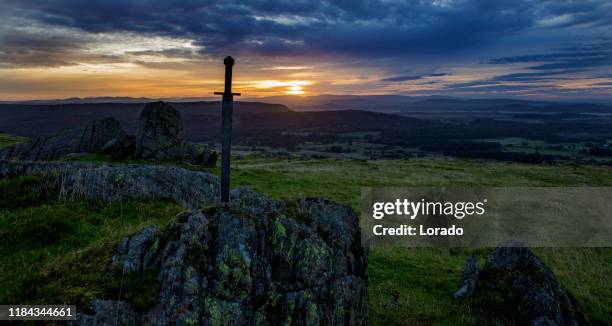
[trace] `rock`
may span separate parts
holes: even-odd
[[[232,192],[235,200],[228,208],[214,206],[205,211],[191,210],[178,215],[174,224],[164,230],[149,227],[128,238],[119,247],[112,265],[127,273],[142,273],[147,269],[158,271],[159,295],[158,304],[138,317],[142,324],[254,325],[363,325],[367,324],[368,306],[367,286],[368,282],[366,250],[362,246],[358,219],[351,208],[322,200],[310,199],[289,203],[271,200],[245,189]],[[97,310],[95,315],[84,316],[80,319],[96,320],[101,313]]]
[[[107,118],[100,120],[95,120],[85,127],[80,141],[80,146],[76,152],[82,152],[97,153],[102,152],[103,147],[110,141],[122,141],[126,136],[126,134],[121,127],[120,122],[113,118]]]
[[[185,142],[182,118],[180,112],[170,105],[163,102],[154,102],[146,105],[140,115],[140,120],[136,138],[136,150],[135,154],[138,158],[158,160],[182,160]]]
[[[154,263],[154,258],[158,255],[160,231],[157,227],[150,226],[145,228],[138,234],[132,237],[126,238],[119,247],[118,250],[119,256],[122,257],[121,262],[118,261],[115,256],[113,261],[112,268],[120,267],[123,273],[137,272],[141,272],[150,266]]]
[[[200,147],[194,144],[185,142],[183,149],[183,154],[182,161],[194,165],[200,165],[206,167],[214,167],[216,163],[217,157],[216,153],[208,149]]]
[[[126,135],[117,120],[113,118],[108,118],[94,121],[84,128],[80,128],[66,129],[52,136],[46,137],[38,137],[28,142],[11,146],[0,151],[0,158],[9,159],[32,160],[54,160],[62,158],[71,153],[100,153],[105,145],[109,142],[124,139]]]
[[[468,260],[464,268],[462,275],[462,280],[460,289],[454,294],[454,298],[459,298],[469,296],[474,292],[476,284],[478,280],[479,274],[479,265],[477,260],[475,256],[471,255]]]
[[[139,158],[159,161],[160,160],[171,160],[182,161],[194,165],[201,165],[207,167],[211,167],[215,165],[217,157],[216,153],[210,150],[188,142],[185,140],[182,117],[179,111],[166,102],[154,102],[146,105],[142,111],[140,116],[140,120],[135,143],[135,156]]]
[[[464,296],[470,298],[474,304],[485,310],[519,324],[544,325],[578,325],[587,324],[586,320],[574,298],[569,292],[560,285],[552,271],[548,268],[540,258],[533,254],[529,248],[512,243],[513,247],[499,247],[493,252],[493,256],[478,273],[474,272],[474,259],[471,257],[466,266],[465,280],[474,281],[474,275],[478,275],[472,293],[466,292]]]
[[[112,160],[123,160],[133,156],[139,158],[155,160],[168,160],[183,161],[190,164],[211,167],[215,165],[217,157],[216,153],[203,147],[185,141],[181,113],[165,102],[154,102],[146,105],[141,114],[137,137],[129,136],[125,133],[116,119],[110,118],[94,121],[83,128],[66,129],[51,137],[39,137],[28,142],[8,147],[0,150],[0,159],[39,160],[57,160],[71,154],[86,153],[101,153],[108,154]]]
[[[109,154],[112,160],[123,160],[128,158],[134,155],[135,149],[135,137],[131,136],[126,136],[121,138],[114,138],[107,142],[101,149],[102,153]]]
[[[197,207],[214,202],[219,198],[219,182],[216,176],[209,173],[168,166],[117,164],[99,164],[79,162],[52,162],[0,160],[0,178],[24,175],[38,175],[43,179],[41,183],[52,191],[59,193],[60,197],[67,200],[80,199],[110,201],[123,201],[131,199],[170,199],[189,207]]]

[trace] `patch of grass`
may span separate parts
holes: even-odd
[[[145,282],[152,277],[140,276],[131,280],[130,275],[120,276],[107,273],[107,269],[119,243],[126,236],[136,232],[148,225],[168,225],[183,208],[174,203],[162,201],[132,201],[108,204],[85,202],[48,201],[45,196],[38,197],[28,189],[33,183],[29,176],[1,181],[3,205],[0,211],[0,250],[3,254],[0,260],[0,302],[27,304],[53,304],[72,303],[86,308],[94,297],[125,300],[132,303],[136,309],[147,307],[157,298],[157,291],[148,286],[156,282]]]
[[[0,133],[0,148],[13,145],[24,142],[28,140],[28,138],[20,136],[8,134]]]
[[[4,179],[0,179],[0,209],[7,210],[17,209],[24,207],[37,206],[45,203],[49,203],[58,198],[44,189],[46,188],[41,182],[42,178],[35,176],[26,176],[18,178]]]

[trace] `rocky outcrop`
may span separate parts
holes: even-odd
[[[53,162],[0,160],[0,178],[24,175],[39,175],[43,180],[42,184],[59,193],[60,197],[67,199],[81,199],[111,201],[122,201],[132,199],[170,199],[189,207],[195,207],[216,201],[218,196],[219,186],[218,178],[212,174],[168,166],[116,164],[99,164],[76,162]]]
[[[351,208],[322,200],[308,199],[292,203],[270,200],[245,188],[232,191],[233,201],[229,207],[212,207],[204,211],[192,210],[180,214],[173,225],[166,229],[147,227],[139,233],[125,239],[118,249],[110,269],[121,274],[142,273],[152,270],[158,272],[159,297],[156,305],[135,317],[136,324],[154,325],[178,324],[221,325],[365,325],[367,321],[367,289],[368,281],[366,252],[361,244],[357,217]],[[116,306],[93,304],[93,314],[78,316],[77,324],[92,325],[101,323]],[[133,310],[123,302],[117,302],[122,312],[121,317],[131,321]]]
[[[45,137],[39,137],[28,142],[11,146],[0,151],[0,158],[9,159],[32,160],[55,160],[72,153],[98,153],[102,151],[106,144],[113,142],[118,144],[122,144],[127,136],[116,119],[112,118],[101,119],[94,121],[84,128],[66,129],[53,136]]]
[[[116,119],[110,118],[94,121],[84,128],[76,128],[64,130],[55,135],[47,137],[39,137],[31,141],[6,148],[0,150],[0,159],[37,160],[54,160],[77,155],[81,153],[103,153],[109,155],[112,160],[122,160],[132,157],[159,161],[166,160],[182,161],[194,165],[210,167],[215,165],[217,157],[215,152],[204,147],[185,141],[182,118],[180,112],[165,102],[154,102],[146,105],[141,113],[140,122],[136,137],[127,135]]]
[[[180,112],[170,105],[163,102],[148,103],[141,112],[139,125],[136,136],[136,149],[135,156],[139,158],[159,160],[169,160],[182,159],[185,141],[182,119]]]
[[[480,308],[519,324],[542,325],[584,325],[586,321],[575,300],[569,292],[560,285],[552,271],[528,248],[513,243],[513,246],[496,248],[491,258],[479,272],[475,259],[471,257],[467,264],[464,272],[462,288],[457,292],[456,296],[469,298],[471,302]]]

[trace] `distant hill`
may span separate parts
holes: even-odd
[[[328,94],[313,96],[294,96],[290,95],[255,98],[243,98],[244,103],[261,103],[261,105],[249,105],[249,110],[259,110],[267,103],[284,105],[286,109],[297,111],[317,111],[360,110],[389,113],[442,112],[492,112],[541,113],[612,113],[612,101],[586,102],[561,102],[512,99],[470,99],[442,96],[369,95],[333,95]],[[108,104],[141,104],[161,100],[172,103],[176,103],[178,107],[206,107],[212,103],[220,103],[219,97],[165,98],[157,99],[141,97],[88,97],[86,98],[75,98],[44,100],[16,101],[0,101],[0,104],[45,105]],[[265,107],[264,111],[271,107]]]
[[[133,130],[137,128],[140,111],[144,107],[143,103],[96,103],[94,104],[58,104],[54,105],[12,104],[0,104],[0,132],[15,134],[31,137],[52,134],[64,128],[79,127],[93,120],[109,117],[114,117],[118,119],[126,130]],[[197,132],[201,132],[203,128],[215,127],[220,124],[220,101],[212,102],[176,102],[170,103],[182,113],[186,129],[193,130],[192,136],[197,138]],[[266,113],[287,113],[292,111],[282,104],[271,104],[255,102],[235,102],[234,113],[237,119],[242,115],[254,115]]]
[[[552,102],[514,99],[466,99],[438,96],[411,96],[389,95],[322,95],[308,97],[286,96],[276,96],[259,99],[268,103],[281,103],[296,111],[358,110],[363,110],[392,113],[429,112],[486,111],[495,112],[502,111],[542,113],[540,112],[557,113],[575,112],[580,113],[612,113],[612,105],[589,103]]]
[[[0,101],[0,104],[12,104],[35,105],[47,105],[70,104],[91,104],[114,103],[118,103],[122,104],[129,103],[148,103],[157,101],[178,102],[198,102],[219,100],[219,98],[211,97],[201,97],[179,98],[161,98],[131,97],[112,97],[87,97],[83,98],[77,97],[62,99],[29,100],[19,101]]]
[[[308,96],[304,97],[296,96],[275,96],[260,98],[260,100],[269,103],[279,103],[284,104],[296,111],[312,111],[335,110],[363,110],[383,112],[395,111],[404,106],[426,99],[431,99],[446,98],[437,96],[427,97],[417,97],[397,95],[320,95],[316,96]]]

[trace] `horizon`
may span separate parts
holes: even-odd
[[[435,99],[446,99],[456,101],[476,101],[480,100],[501,101],[514,101],[537,102],[553,104],[557,103],[562,104],[588,104],[612,106],[612,98],[593,98],[589,99],[575,98],[546,99],[514,98],[509,96],[493,97],[468,97],[436,95],[415,95],[393,94],[332,94],[300,95],[278,94],[280,95],[251,96],[236,98],[233,102],[257,102],[266,104],[281,104],[289,107],[293,104],[304,104],[309,99],[314,99],[326,97],[381,97],[390,96],[417,99],[417,103],[422,100]],[[0,104],[43,104],[47,105],[66,104],[92,104],[115,103],[146,103],[158,101],[169,102],[221,102],[221,98],[214,96],[188,97],[147,97],[143,96],[139,97],[127,96],[103,96],[82,97],[50,98],[9,100],[0,99]],[[283,102],[266,102],[266,100],[279,100]]]
[[[35,1],[27,2],[9,0],[0,4],[0,101],[19,101],[98,97],[165,98],[207,98],[223,87],[222,57],[229,54],[236,59],[234,89],[248,99],[276,96],[362,95],[440,96],[464,99],[511,99],[570,102],[609,102],[612,98],[612,14],[612,3],[598,0],[575,3],[552,1],[501,1],[493,3],[479,0],[451,1],[433,0],[416,3],[379,1],[338,3],[325,2],[309,3],[290,2],[277,4],[225,2],[221,4],[179,2],[171,5],[161,1],[112,1],[85,4],[72,0]]]

